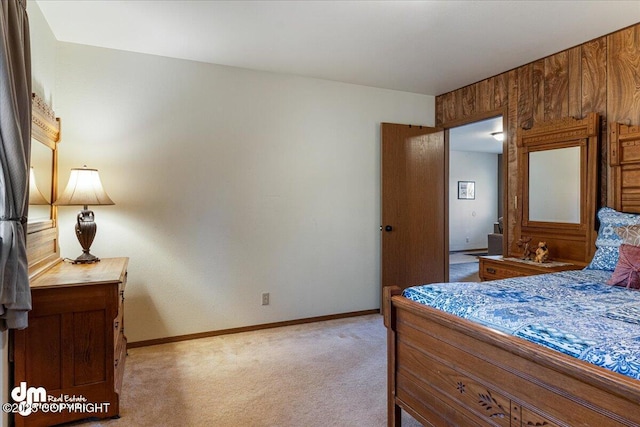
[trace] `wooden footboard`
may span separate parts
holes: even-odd
[[[427,426],[594,426],[640,426],[640,381],[618,374],[516,337],[510,336],[404,298],[399,288],[389,286],[385,291],[383,306],[385,323],[388,333],[388,426],[401,426],[400,408]]]

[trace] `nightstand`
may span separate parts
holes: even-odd
[[[530,261],[521,260],[517,258],[508,258],[501,256],[481,256],[479,259],[479,278],[484,281],[543,274],[569,270],[576,270],[584,268],[584,266],[570,263],[558,262],[553,261],[541,264]]]

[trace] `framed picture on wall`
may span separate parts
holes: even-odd
[[[458,181],[458,199],[468,199],[472,200],[475,199],[475,181]]]

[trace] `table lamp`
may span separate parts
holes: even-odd
[[[54,204],[60,206],[84,206],[77,216],[77,223],[75,227],[76,235],[83,249],[83,253],[72,262],[77,263],[91,263],[98,262],[99,258],[90,253],[90,247],[94,239],[96,232],[96,224],[94,221],[94,212],[88,209],[88,205],[114,205],[114,203],[104,191],[97,169],[86,168],[86,164],[83,168],[73,168],[67,185],[64,191]]]

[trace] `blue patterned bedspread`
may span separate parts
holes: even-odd
[[[612,272],[596,270],[580,270],[478,283],[451,283],[424,285],[405,289],[404,296],[410,299],[509,334],[514,335],[636,379],[640,379],[640,291],[605,285]]]

